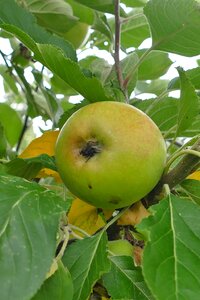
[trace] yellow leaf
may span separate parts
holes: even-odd
[[[21,158],[28,158],[37,156],[43,154],[47,154],[50,156],[54,156],[55,152],[55,145],[59,132],[60,131],[47,131],[40,137],[33,140],[27,147],[19,156]]]
[[[80,199],[76,198],[73,202],[71,208],[69,212],[68,217],[69,224],[71,224],[85,231],[89,234],[94,234],[98,229],[102,228],[105,224],[103,220],[100,215],[98,215],[96,207],[86,203]]]
[[[195,171],[195,172],[191,174],[186,178],[189,179],[200,180],[200,171]]]
[[[47,154],[50,156],[54,156],[55,154],[55,145],[59,132],[60,131],[47,131],[40,137],[33,140],[27,147],[19,156],[21,158],[29,158],[38,156],[42,154]],[[62,181],[58,173],[50,169],[44,168],[37,174],[37,178],[42,178],[52,176],[50,177],[54,177],[57,182],[62,182]]]
[[[146,217],[150,214],[140,201],[136,203],[123,214],[118,221],[118,225],[133,225],[133,226],[141,222],[142,219]]]

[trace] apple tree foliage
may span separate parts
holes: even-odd
[[[200,101],[200,4],[199,0],[68,0],[0,0],[0,72],[4,97],[0,101],[0,300],[37,300],[41,299],[76,300],[96,299],[131,300],[155,299],[160,300],[197,300],[200,296]],[[65,188],[59,179],[54,158],[54,148],[58,130],[73,113],[81,107],[97,101],[116,101],[127,102],[143,111],[152,118],[165,138],[168,151],[168,160],[162,178],[152,192],[132,207],[113,212],[106,212],[87,205],[72,196]],[[108,249],[108,240],[127,239],[133,246],[133,256],[113,255]],[[172,54],[181,55],[183,60],[190,56],[197,65],[184,70],[181,65],[175,68]],[[37,118],[52,125],[49,131],[41,130],[42,137],[36,139],[33,127],[33,121]],[[83,27],[70,37],[66,34],[77,25],[88,27],[86,38],[81,36]],[[167,76],[168,69],[176,71],[174,78]],[[144,46],[147,39],[152,42],[150,48]],[[73,97],[81,100],[76,103],[72,102]]]

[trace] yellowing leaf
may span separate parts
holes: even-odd
[[[21,158],[29,158],[38,156],[42,154],[47,154],[50,156],[54,156],[55,154],[55,145],[59,132],[60,131],[47,131],[40,137],[33,140],[27,147],[19,156]],[[50,169],[44,168],[37,174],[37,178],[42,178],[52,176],[50,177],[54,177],[57,182],[62,182],[62,181],[58,173]]]
[[[76,198],[73,202],[71,208],[69,212],[68,217],[69,224],[71,224],[85,231],[89,234],[94,234],[98,229],[102,228],[105,224],[103,220],[100,215],[98,215],[96,207],[86,203],[80,199]]]
[[[186,178],[189,179],[200,180],[200,171],[195,171],[195,172],[191,174]]]
[[[59,132],[60,131],[47,131],[40,137],[33,140],[27,147],[19,156],[21,158],[27,158],[34,157],[38,156],[42,154],[47,154],[50,156],[54,156],[55,152],[55,145]]]
[[[141,222],[142,219],[146,217],[150,214],[140,201],[136,203],[123,214],[118,221],[118,225],[135,225]]]

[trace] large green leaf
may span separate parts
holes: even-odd
[[[19,138],[22,128],[22,122],[20,117],[17,112],[8,105],[9,104],[4,103],[0,103],[0,122],[4,129],[5,135],[10,145],[13,146],[16,144]],[[11,121],[12,119],[12,123]]]
[[[145,280],[156,299],[163,300],[167,299],[176,300],[189,299],[198,300],[200,293],[200,270],[199,266],[200,252],[200,224],[199,220],[200,212],[200,207],[192,202],[183,198],[180,198],[170,194],[168,197],[164,199],[157,205],[152,208],[152,216],[143,220],[141,224],[137,227],[139,231],[146,235],[147,241],[143,254],[142,267]]]
[[[110,296],[112,296],[112,299],[133,299],[142,300],[153,299],[150,292],[145,283],[143,276],[139,267],[135,267],[132,256],[110,256],[109,258],[111,262],[111,269],[108,273],[103,275],[103,282]]]
[[[44,280],[46,275],[50,268],[55,254],[56,244],[56,237],[61,213],[67,210],[68,206],[62,199],[58,197],[52,192],[47,190],[35,183],[31,183],[20,178],[5,175],[0,177],[0,269],[1,299],[12,300],[29,300],[36,292]]]
[[[107,257],[106,250],[106,246],[107,238],[105,232],[100,232],[94,236],[82,239],[84,240],[77,241],[69,246],[67,248],[63,258],[64,265],[67,266],[72,276],[74,287],[74,295],[73,300],[87,300],[91,292],[93,286],[98,279],[100,279],[101,275],[109,270],[110,265]]]
[[[200,44],[200,7],[198,2],[193,0],[183,0],[179,1],[175,0],[150,0],[144,8],[144,12],[149,22],[153,40],[153,48],[159,50],[176,53],[181,55],[188,56],[194,56],[199,54]]]
[[[76,63],[70,60],[63,55],[63,53],[54,47],[49,45],[44,45],[40,44],[38,47],[42,56],[44,57],[45,64],[49,69],[81,94],[91,102],[101,101],[108,100],[114,100],[112,96],[106,94],[106,90],[103,87],[101,82],[94,76],[90,77],[86,77],[82,71],[81,72],[80,66]]]

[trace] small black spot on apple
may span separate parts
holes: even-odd
[[[88,188],[91,189],[92,189],[92,185],[90,184],[88,184]]]
[[[122,201],[120,197],[114,197],[116,196],[112,197],[109,201],[109,203],[113,204],[117,204],[121,202]]]

